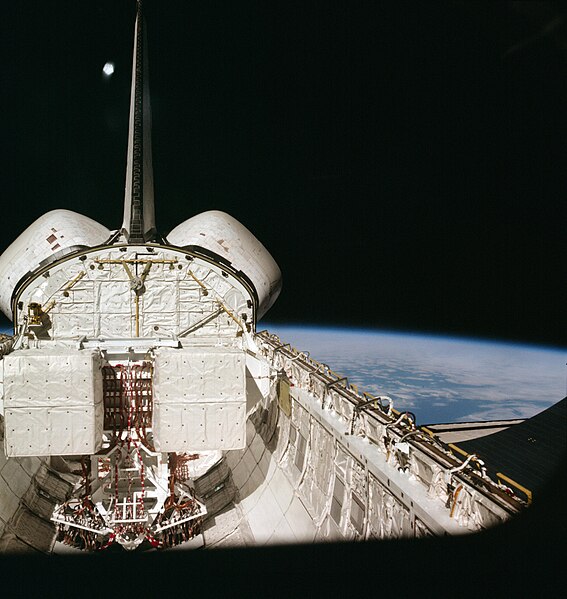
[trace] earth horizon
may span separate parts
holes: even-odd
[[[565,396],[567,351],[560,349],[521,343],[413,332],[317,325],[296,325],[262,322],[257,327],[278,335],[283,343],[289,343],[302,351],[309,351],[311,356],[357,385],[360,391],[391,396],[395,409],[413,411],[419,425],[424,424],[529,418],[558,402]]]

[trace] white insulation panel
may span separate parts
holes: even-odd
[[[99,450],[102,442],[103,420],[103,403],[101,359],[97,351],[74,351],[67,348],[60,349],[26,350],[15,352],[4,357],[5,452],[8,457],[87,454],[92,454]]]
[[[240,350],[223,347],[195,347],[179,349],[163,348],[156,352],[154,378],[154,402],[153,429],[155,445],[160,451],[219,450],[244,448],[246,440],[246,395],[245,354]]]

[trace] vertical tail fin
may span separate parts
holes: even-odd
[[[151,143],[151,113],[148,78],[147,51],[141,0],[137,0],[137,10],[134,43],[130,111],[126,178],[122,232],[129,243],[140,244],[153,240],[156,236]]]

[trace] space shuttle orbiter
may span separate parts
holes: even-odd
[[[191,522],[200,509],[188,490],[177,488],[171,481],[171,455],[239,449],[246,447],[246,350],[252,343],[255,321],[270,307],[280,291],[281,271],[267,250],[246,228],[228,214],[213,210],[186,220],[162,240],[156,231],[151,152],[151,124],[142,7],[138,0],[135,28],[123,226],[115,231],[81,214],[60,209],[45,214],[24,231],[0,257],[0,309],[15,322],[12,350],[3,357],[5,438],[5,456],[80,456],[91,465],[78,499],[60,507],[54,519],[63,527],[79,501],[85,518],[99,524],[74,523],[101,538],[116,533],[117,540],[129,547],[172,527],[163,523],[163,508],[184,505]]]
[[[266,332],[256,333],[256,323],[276,300],[281,288],[281,271],[265,247],[238,221],[224,212],[210,211],[188,218],[163,238],[156,228],[153,187],[150,110],[141,0],[137,0],[123,225],[114,231],[88,217],[66,210],[52,210],[31,224],[0,257],[0,308],[14,323],[14,338],[0,344],[5,456],[15,461],[34,457],[68,484],[67,494],[53,502],[51,520],[57,524],[57,540],[79,549],[100,550],[115,542],[127,547],[165,548],[184,543],[196,545],[254,544],[446,534],[488,527],[509,517],[529,501],[522,486],[504,476],[492,481],[478,455],[461,455],[443,445],[430,431],[417,428],[412,414],[396,412],[388,398],[367,396],[325,366]],[[42,489],[35,473],[28,483]],[[18,523],[10,527],[18,539]],[[50,539],[49,550],[61,546]]]

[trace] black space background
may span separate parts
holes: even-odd
[[[325,323],[459,333],[553,344],[565,343],[565,312],[563,308],[567,126],[567,36],[563,6],[555,3],[378,2],[224,3],[145,1],[148,26],[157,224],[164,234],[189,216],[211,208],[227,211],[243,223],[265,244],[283,270],[284,288],[267,321]],[[4,235],[0,250],[41,214],[57,207],[87,214],[112,229],[121,225],[125,165],[134,2],[112,0],[22,2],[2,5],[0,120]],[[117,63],[114,76],[105,82],[100,71],[107,60]]]
[[[282,268],[285,288],[267,318],[272,322],[326,323],[455,333],[565,345],[565,191],[567,187],[567,6],[556,2],[327,2],[227,3],[146,0],[152,93],[154,169],[158,227],[164,234],[188,217],[208,209],[225,210],[242,222],[264,243]],[[36,218],[50,209],[66,208],[88,215],[112,229],[121,226],[125,164],[134,2],[123,0],[2,3],[0,11],[0,145],[3,234],[0,251]],[[33,561],[3,558],[2,584],[15,596],[34,586],[66,593],[124,589],[145,596],[145,581],[154,578],[160,588],[201,590],[209,596],[262,596],[373,592],[389,587],[400,596],[476,595],[486,591],[555,597],[565,537],[565,471],[552,480],[550,493],[518,520],[483,535],[409,544],[405,542],[324,547],[195,553],[190,562],[181,554],[162,555],[157,562],[113,554],[113,560]],[[107,60],[116,62],[116,74],[105,82],[100,71]]]

